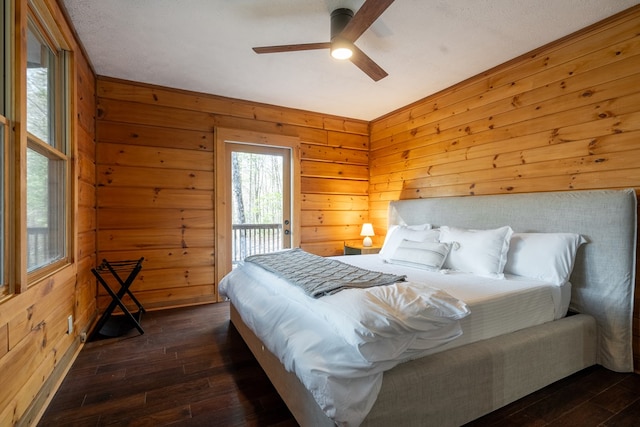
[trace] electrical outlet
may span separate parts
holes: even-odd
[[[73,315],[69,315],[68,318],[68,330],[67,332],[70,336],[73,332]]]

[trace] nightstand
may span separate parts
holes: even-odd
[[[348,242],[350,243],[344,242],[344,255],[354,255],[375,254],[379,253],[381,247],[377,246],[365,247],[360,243]]]

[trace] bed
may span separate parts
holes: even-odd
[[[510,228],[509,241],[528,235],[566,233],[585,239],[576,244],[569,284],[561,283],[550,291],[542,291],[536,282],[531,284],[533,291],[524,301],[549,300],[545,313],[531,324],[496,333],[486,338],[469,328],[478,323],[484,309],[471,297],[470,316],[460,315],[458,320],[463,333],[456,339],[454,325],[447,324],[447,332],[454,338],[432,348],[409,348],[391,363],[387,357],[370,366],[371,375],[381,380],[360,388],[361,376],[352,376],[336,387],[340,392],[327,402],[319,399],[314,380],[303,372],[307,358],[280,354],[277,345],[265,339],[272,327],[264,327],[260,316],[275,318],[286,332],[288,321],[267,302],[254,312],[246,312],[242,302],[231,297],[231,320],[300,424],[304,426],[347,425],[380,426],[395,423],[399,425],[461,425],[507,404],[551,383],[596,363],[620,372],[633,371],[632,327],[637,217],[635,190],[599,190],[591,191],[421,199],[391,202],[389,207],[388,230],[424,225],[451,232]],[[229,287],[238,287],[253,280],[251,271],[240,270],[221,282],[221,291],[227,296]],[[320,321],[331,321],[331,311],[321,319],[307,317],[307,306],[298,306],[296,327],[316,329]],[[329,337],[319,337],[315,343],[303,343],[308,347],[325,345],[335,357],[341,347]],[[365,255],[339,259],[368,268],[378,255]],[[420,282],[423,277],[409,266],[393,264],[395,272],[411,272],[409,283]],[[345,417],[334,407],[344,401],[357,406]],[[374,393],[374,398],[364,405],[352,395],[360,394],[362,389]],[[255,287],[254,296],[269,302],[269,294],[260,295],[261,287]],[[459,273],[441,275],[445,281]],[[484,277],[484,281],[503,279]]]

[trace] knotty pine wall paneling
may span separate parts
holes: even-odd
[[[373,121],[371,125],[369,216],[378,230],[385,227],[389,200],[433,197],[633,187],[640,191],[640,5],[593,26]],[[637,287],[635,317],[635,353],[636,367],[640,366],[640,342]]]
[[[160,123],[140,125],[131,130],[128,123],[115,122],[106,124],[103,119],[108,118],[110,110],[103,109],[104,103],[100,98],[98,129],[97,160],[98,235],[97,240],[100,259],[119,260],[145,258],[142,269],[131,289],[148,310],[170,304],[177,306],[194,302],[215,301],[213,254],[214,228],[212,212],[213,208],[213,133],[209,127],[175,123],[171,109],[167,110],[166,117],[159,117]],[[134,108],[140,115],[153,115],[152,108],[143,104],[124,103],[117,106],[126,115]],[[110,300],[101,289],[99,306],[104,307]]]
[[[218,297],[215,280],[214,167],[214,132],[217,127],[297,137],[301,145],[301,194],[297,195],[301,209],[301,247],[321,255],[341,254],[344,240],[358,239],[361,224],[368,219],[368,123],[361,121],[203,94],[107,78],[99,77],[97,83],[97,154],[98,258],[119,259],[145,258],[142,271],[131,288],[146,308],[161,308],[216,301]],[[104,307],[108,300],[103,294],[99,299],[99,306]]]
[[[327,141],[303,143],[301,149],[302,165],[301,169],[302,179],[302,248],[310,252],[326,256],[342,254],[345,241],[358,239],[362,223],[368,222],[368,136],[331,131],[327,133]]]
[[[90,270],[97,264],[96,251],[96,234],[97,224],[96,201],[96,172],[95,113],[96,109],[95,90],[95,76],[87,61],[81,61],[76,57],[76,68],[77,94],[75,98],[78,105],[76,132],[77,155],[75,164],[77,177],[75,189],[78,201],[77,214],[77,231],[74,244],[78,267],[77,272],[75,298],[75,321],[78,328],[82,331],[86,331],[87,327],[95,319],[97,311],[96,279]]]
[[[71,131],[72,149],[70,165],[72,169],[72,202],[70,208],[73,214],[71,264],[26,287],[19,293],[0,303],[0,371],[3,375],[0,390],[0,425],[34,425],[67,369],[73,361],[81,344],[80,334],[87,331],[96,317],[96,285],[90,270],[95,264],[96,253],[95,246],[96,223],[95,210],[95,76],[62,11],[55,0],[37,1],[37,7],[44,7],[49,10],[58,29],[71,49],[70,77],[71,83]],[[17,52],[26,50],[26,21],[27,0],[16,0],[15,4]],[[13,123],[15,144],[26,144],[26,124],[16,118]],[[73,315],[74,325],[72,334],[67,333],[68,315]],[[26,101],[16,89],[17,103],[23,106]],[[20,76],[16,88],[21,87]]]

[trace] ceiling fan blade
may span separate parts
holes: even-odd
[[[363,52],[358,48],[354,45],[352,48],[353,50],[353,54],[350,59],[353,64],[354,64],[375,81],[379,81],[380,80],[389,74],[385,71]]]
[[[395,0],[367,0],[356,13],[340,34],[340,37],[352,42],[355,42],[371,25]]]
[[[331,42],[325,42],[323,43],[316,43],[298,44],[284,45],[274,46],[254,47],[253,49],[256,53],[260,54],[271,53],[288,52],[297,51],[312,50],[321,49],[327,49],[331,47]]]

